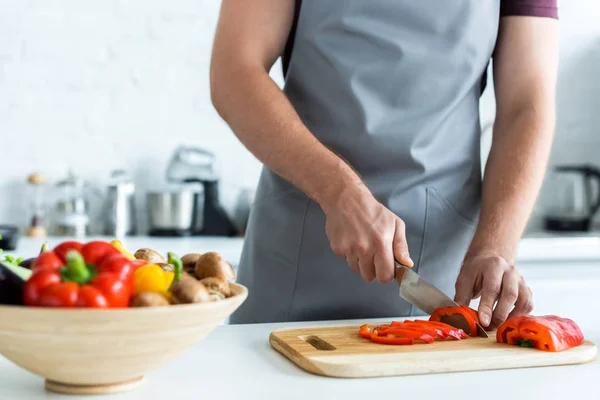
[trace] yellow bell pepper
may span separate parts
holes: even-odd
[[[125,249],[121,241],[119,240],[111,240],[111,245],[116,248],[119,252],[129,260],[134,260],[135,256]]]
[[[165,271],[158,265],[154,264],[150,264],[137,268],[135,271],[135,295],[144,292],[155,292],[168,297],[168,291],[175,277],[175,273],[171,271]]]

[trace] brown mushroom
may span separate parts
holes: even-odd
[[[152,292],[143,292],[136,295],[131,299],[130,304],[131,307],[148,307],[167,306],[171,303],[164,297],[158,293]]]
[[[159,253],[154,250],[147,248],[142,248],[137,250],[134,254],[134,258],[145,260],[149,264],[159,264],[167,262],[163,256]]]
[[[184,255],[181,259],[183,266],[183,270],[189,274],[193,276],[195,276],[195,268],[197,261],[201,256],[201,254],[197,253],[190,253],[185,255]]]
[[[231,296],[231,290],[228,281],[223,278],[213,277],[203,278],[200,282],[207,288],[207,289],[210,296],[212,300],[221,300]]]
[[[163,270],[169,272],[173,272],[174,270],[174,269],[173,265],[166,263],[158,263],[155,265],[158,265]]]
[[[192,276],[184,272],[179,280],[175,281],[171,287],[172,301],[175,304],[179,304],[198,303],[207,302],[211,300],[209,293],[206,287]]]
[[[200,280],[210,277],[222,278],[228,281],[235,279],[235,272],[230,264],[223,259],[219,253],[215,252],[209,252],[202,255],[197,261],[195,268],[196,277]]]

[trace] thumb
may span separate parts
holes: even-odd
[[[405,224],[401,219],[397,218],[395,225],[395,230],[393,242],[393,249],[394,255],[397,261],[409,267],[415,266],[414,263],[410,257],[408,246],[406,239],[405,230]]]

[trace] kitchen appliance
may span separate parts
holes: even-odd
[[[116,170],[111,173],[111,180],[108,186],[107,190],[105,210],[105,234],[118,237],[122,237],[128,235],[135,235],[136,229],[135,186],[130,176],[123,170]]]
[[[26,232],[27,236],[32,237],[47,237],[48,231],[46,224],[46,211],[47,205],[45,201],[45,188],[47,183],[46,178],[42,173],[37,172],[29,175],[27,180],[30,188],[29,198],[31,202],[31,212],[30,223]]]
[[[89,189],[89,184],[80,177],[75,174],[69,169],[68,176],[64,179],[56,183],[56,187],[59,191],[59,199],[56,203],[55,207],[54,222],[54,233],[59,236],[68,236],[83,237],[89,234],[89,226],[90,222],[89,211],[89,204],[86,195]]]
[[[220,203],[219,192],[219,181],[216,169],[216,158],[214,154],[204,149],[186,146],[179,146],[169,162],[166,173],[167,181],[171,184],[200,184],[203,189],[202,198],[203,202],[202,207],[198,206],[193,211],[199,215],[191,217],[196,220],[191,231],[191,235],[218,236],[235,236],[239,232]]]
[[[314,326],[278,329],[270,333],[269,341],[272,348],[306,371],[327,377],[350,378],[358,378],[392,376],[505,369],[588,363],[597,357],[597,346],[593,343],[587,340],[581,345],[562,352],[548,352],[511,345],[497,343],[494,335],[488,338],[472,337],[461,340],[441,340],[430,344],[398,345],[384,345],[374,343],[358,334],[360,322],[354,325]]]
[[[149,235],[154,236],[185,236],[192,235],[202,230],[203,220],[204,194],[204,189],[202,185],[196,184],[179,184],[148,192],[146,202],[148,211]]]
[[[0,225],[0,250],[11,251],[16,250],[17,244],[19,237],[19,230],[17,226],[13,225]]]
[[[401,297],[424,312],[430,315],[438,308],[451,307],[458,307],[458,304],[437,288],[418,275],[414,270],[395,261],[395,279],[399,286],[399,293]],[[459,318],[456,320],[445,320],[444,322],[467,331],[463,325],[464,321]],[[480,324],[477,323],[477,336],[488,338],[488,335]]]
[[[554,231],[586,231],[590,229],[591,221],[600,206],[600,169],[591,165],[561,165],[553,168],[548,175],[545,187],[545,199],[547,203],[545,209],[544,223],[547,230]]]

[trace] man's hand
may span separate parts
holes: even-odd
[[[324,208],[326,217],[326,231],[332,248],[336,254],[346,260],[351,269],[360,275],[367,283],[376,278],[380,283],[386,283],[392,281],[394,274],[394,256],[399,263],[412,267],[413,263],[410,258],[405,233],[405,224],[401,219],[377,201],[366,188],[354,189],[349,193],[342,194],[333,206]]]
[[[498,328],[507,318],[530,313],[533,309],[532,293],[515,266],[510,264],[502,257],[490,255],[480,255],[466,260],[457,279],[455,301],[459,304],[468,305],[471,299],[481,296],[478,312],[480,321],[482,326],[491,330]]]

